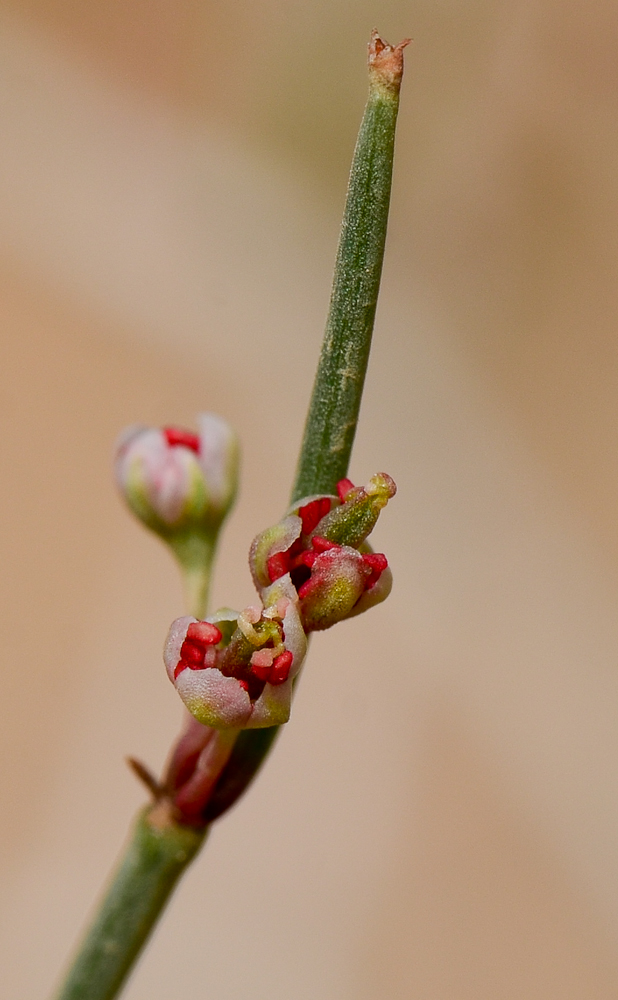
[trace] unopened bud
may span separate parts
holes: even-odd
[[[208,413],[198,416],[199,435],[187,430],[170,427],[161,429],[138,427],[128,428],[119,439],[116,452],[115,469],[117,483],[128,505],[139,520],[171,546],[183,569],[191,608],[199,613],[205,601],[210,558],[219,529],[235,498],[238,475],[238,446],[236,436],[227,422],[217,415]]]
[[[193,531],[211,532],[217,529],[233,503],[237,485],[238,447],[235,434],[225,420],[214,414],[203,414],[198,417],[199,434],[174,428],[159,429],[139,427],[128,428],[118,441],[115,465],[117,483],[130,508],[143,523],[166,539],[180,532]]]

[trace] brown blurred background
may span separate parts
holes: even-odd
[[[128,422],[189,423],[202,408],[220,410],[242,433],[243,491],[222,547],[214,601],[240,607],[252,598],[245,554],[253,534],[278,517],[286,501],[322,331],[348,166],[365,95],[364,47],[374,23],[393,42],[412,34],[404,83],[389,243],[375,345],[352,469],[357,481],[385,468],[401,488],[374,536],[391,560],[397,585],[387,605],[316,639],[289,725],[259,782],[220,826],[184,883],[124,995],[130,1000],[378,1000],[611,1000],[618,992],[618,139],[618,8],[610,0],[408,3],[181,0],[5,0],[0,11],[0,306],[2,337],[2,585],[4,672],[2,705],[2,995],[46,997],[144,796],[122,761],[129,752],[160,768],[182,713],[162,668],[160,649],[169,621],[183,610],[175,570],[164,548],[131,523],[112,489],[109,460],[115,436]]]

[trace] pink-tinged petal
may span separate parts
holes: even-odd
[[[353,617],[384,601],[391,592],[393,580],[391,569],[388,566],[381,574],[378,580],[369,590],[365,590],[358,601],[348,616]]]
[[[282,684],[276,685],[266,684],[262,693],[254,704],[250,719],[246,724],[246,728],[262,728],[284,724],[289,720],[291,707],[292,687],[292,678]]]
[[[166,526],[175,526],[183,517],[186,505],[195,491],[195,479],[201,477],[195,454],[186,447],[170,447],[163,431],[153,428],[131,427],[121,435],[116,450],[115,472],[119,488],[134,512],[151,527],[155,529],[157,521]]]
[[[303,627],[297,604],[290,602],[283,619],[284,641],[286,650],[292,654],[293,658],[289,674],[290,678],[294,678],[300,670],[307,651],[307,637]]]
[[[201,413],[197,419],[200,435],[199,462],[208,486],[209,502],[211,507],[220,511],[222,516],[229,509],[236,491],[238,478],[239,448],[237,436],[227,421],[213,413]]]
[[[298,605],[298,594],[292,582],[289,573],[277,580],[268,587],[263,590],[262,597],[265,609],[265,614],[270,614],[271,609],[276,610],[279,606],[279,602],[283,602],[284,614],[287,607],[287,601]]]
[[[271,580],[268,570],[268,560],[273,556],[288,550],[301,535],[302,525],[301,519],[294,515],[290,515],[276,525],[259,534],[253,541],[249,553],[249,563],[254,583],[260,595],[263,589],[270,586]]]
[[[184,703],[193,716],[203,725],[211,726],[218,729],[233,728],[245,728],[252,714],[252,704],[247,692],[235,677],[226,677],[217,669],[208,668],[200,671],[184,670],[175,681],[176,688]]]
[[[168,676],[173,683],[175,670],[181,658],[181,648],[186,638],[189,625],[197,623],[197,619],[191,616],[184,616],[175,620],[170,627],[165,643],[163,656]]]

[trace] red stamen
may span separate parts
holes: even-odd
[[[171,427],[167,427],[162,429],[167,442],[170,447],[177,446],[183,446],[199,454],[200,448],[200,441],[199,436],[192,432],[184,429]]]
[[[371,572],[365,584],[365,589],[369,590],[375,585],[384,571],[388,566],[388,562],[384,554],[378,553],[367,553],[362,555],[362,559],[365,564],[370,567]]]
[[[330,500],[327,496],[312,501],[299,509],[299,515],[302,520],[302,530],[304,534],[310,534],[321,520],[330,510]]]
[[[239,680],[238,682],[241,687],[244,690],[248,693],[249,691],[249,687],[248,682],[247,682],[243,680]]]
[[[332,549],[337,549],[341,547],[339,544],[332,542],[321,536],[316,535],[311,540],[313,548],[319,553]]]
[[[287,552],[280,552],[273,555],[267,559],[267,570],[271,582],[273,582],[289,572],[289,556]]]
[[[222,639],[222,633],[214,624],[204,621],[189,624],[187,631],[187,639],[197,644],[210,645],[217,645]]]
[[[269,680],[271,684],[276,685],[284,683],[288,678],[293,661],[293,654],[289,651],[285,651],[275,658],[271,670]]]
[[[272,668],[272,664],[261,666],[252,662],[251,667],[252,672],[260,681],[267,682],[269,679]]]
[[[186,639],[181,646],[180,653],[181,659],[187,663],[192,669],[198,669],[204,664],[205,652],[204,648]]]
[[[344,478],[337,483],[337,492],[342,504],[345,500],[350,491],[354,489],[354,485],[350,479]]]

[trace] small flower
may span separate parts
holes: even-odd
[[[238,448],[236,436],[226,421],[214,414],[203,414],[198,417],[199,433],[170,427],[161,429],[134,427],[127,429],[118,441],[115,465],[118,486],[132,511],[142,522],[170,545],[181,567],[189,609],[199,616],[205,611],[210,575],[210,566],[219,529],[235,498],[238,474]]]
[[[263,608],[249,607],[239,614],[224,608],[203,622],[191,617],[178,618],[172,625],[164,648],[164,658],[168,674],[189,711],[201,724],[220,729],[260,728],[283,724],[289,719],[293,679],[300,669],[306,652],[307,642],[298,611],[297,598],[291,586],[278,582],[265,591],[266,603]]]
[[[121,435],[117,447],[115,468],[118,485],[130,508],[141,521],[164,538],[170,540],[182,533],[195,531],[211,534],[216,531],[233,503],[237,485],[238,448],[235,434],[225,420],[214,414],[203,414],[198,417],[199,434],[171,427],[159,429],[136,426],[129,428]]]
[[[364,487],[356,487],[347,479],[338,483],[338,496],[318,496],[306,498],[295,505],[283,521],[257,536],[251,547],[249,561],[255,585],[261,595],[278,580],[288,580],[298,595],[300,615],[305,631],[322,630],[383,600],[390,592],[392,580],[386,557],[373,552],[365,540],[374,527],[381,510],[397,490],[393,481],[387,474],[378,474]]]

